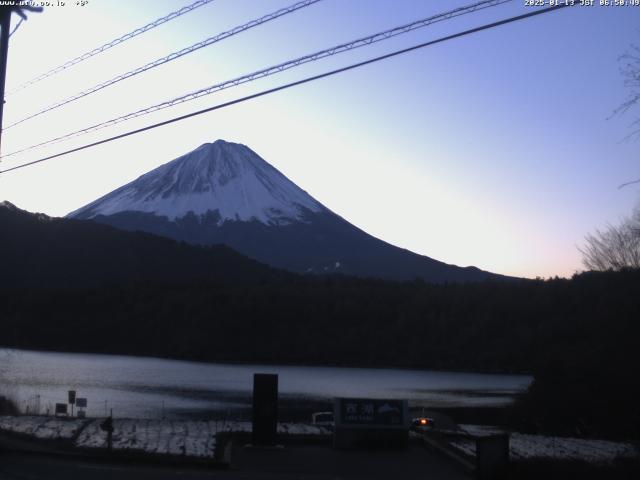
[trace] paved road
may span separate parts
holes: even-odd
[[[394,452],[354,452],[336,451],[327,446],[293,446],[280,449],[255,449],[239,447],[234,449],[232,467],[228,470],[111,462],[93,461],[36,454],[0,452],[0,480],[80,479],[101,480],[112,479],[123,480],[172,479],[271,480],[280,479],[289,480],[298,479],[302,480],[375,479],[470,480],[468,476],[456,465],[436,454],[416,445],[406,451]]]
[[[132,479],[149,480],[156,479],[160,480],[169,479],[189,479],[216,478],[215,471],[200,469],[128,464],[124,463],[110,463],[96,462],[78,459],[37,454],[0,453],[0,480],[24,480],[61,479],[72,480],[76,479],[91,480],[99,480],[114,479],[123,480]]]

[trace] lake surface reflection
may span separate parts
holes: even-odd
[[[411,406],[430,408],[464,406],[499,406],[509,403],[515,394],[524,391],[532,380],[530,376],[462,373],[419,370],[327,367],[217,364],[138,357],[92,354],[76,354],[0,349],[0,395],[7,395],[17,400],[23,410],[52,412],[56,402],[66,403],[68,389],[77,390],[77,396],[88,399],[87,416],[102,416],[113,408],[113,416],[124,417],[224,417],[249,418],[253,373],[275,373],[279,375],[279,389],[282,411],[322,408],[334,397],[400,398],[409,400]]]

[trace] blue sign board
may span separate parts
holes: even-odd
[[[404,427],[407,423],[407,413],[408,415],[407,402],[404,400],[390,399],[369,399],[347,398],[336,399],[336,420],[338,424],[356,426],[397,427]]]

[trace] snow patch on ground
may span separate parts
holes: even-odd
[[[317,436],[330,435],[331,431],[324,427],[316,425],[305,424],[295,423],[279,423],[277,429],[278,434],[283,435],[308,435]]]
[[[70,418],[57,418],[38,416],[0,416],[0,430],[15,433],[29,435],[39,439],[72,439],[89,420]]]
[[[640,455],[640,451],[637,447],[630,443],[591,439],[583,439],[512,433],[510,437],[510,456],[513,461],[538,459],[557,460],[576,460],[602,464],[609,463],[618,458],[636,458]],[[476,444],[475,439],[467,438],[461,438],[451,442],[451,446],[468,456],[475,457],[476,451]],[[479,436],[495,433],[504,433],[499,428],[493,427],[464,425],[463,429],[472,435]]]
[[[507,433],[507,431],[501,428],[496,426],[486,425],[464,424],[460,424],[459,426],[461,430],[475,437],[479,436],[483,436]]]
[[[252,423],[247,421],[221,421],[130,419],[113,419],[112,448],[117,451],[123,451],[202,458],[211,458],[215,456],[216,436],[220,433],[243,433],[250,434],[252,430]],[[107,433],[99,427],[105,419],[79,419],[36,416],[1,416],[0,421],[0,431],[4,431],[28,435],[38,439],[63,440],[72,440],[75,447],[83,449],[107,449]],[[297,423],[278,423],[277,428],[278,434],[284,436],[327,436],[331,434],[330,430],[321,426]]]
[[[212,457],[215,451],[217,428],[215,421],[181,421],[159,420],[129,419],[113,419],[112,449],[117,450],[137,451],[147,453],[177,455],[203,458]],[[80,434],[75,443],[78,448],[107,448],[107,433],[101,430],[100,425],[103,420],[93,420]]]

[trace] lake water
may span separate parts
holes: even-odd
[[[68,389],[76,390],[78,397],[88,398],[87,416],[102,416],[112,409],[115,417],[165,417],[173,418],[198,417],[220,418],[224,417],[249,418],[253,373],[275,373],[279,375],[279,391],[282,411],[304,412],[305,419],[309,411],[328,407],[332,397],[400,398],[409,400],[411,406],[429,408],[465,406],[498,406],[508,404],[515,394],[523,391],[531,382],[531,377],[519,375],[497,375],[397,369],[217,364],[138,357],[91,354],[76,354],[0,349],[0,395],[7,395],[17,400],[24,411],[52,412],[56,402],[66,403]]]

